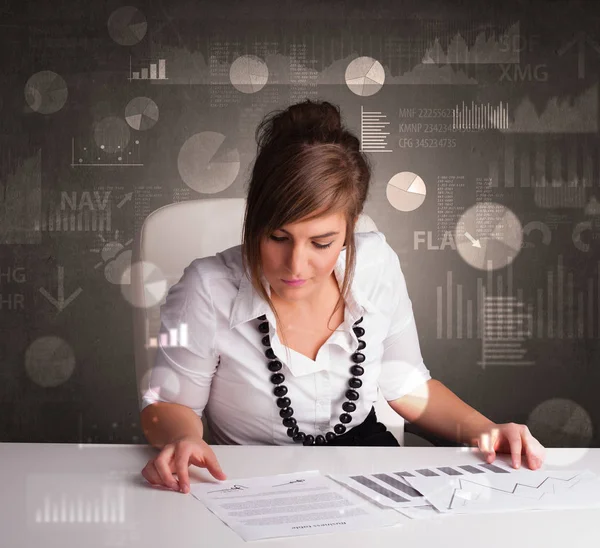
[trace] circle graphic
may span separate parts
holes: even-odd
[[[396,209],[405,212],[413,211],[422,205],[426,196],[426,187],[424,182],[421,177],[411,172],[401,172],[394,175],[387,184],[386,191],[386,196],[391,205]]]
[[[60,110],[66,102],[68,95],[68,89],[65,81],[61,76],[54,72],[50,71],[41,71],[31,76],[25,86],[24,91],[26,102],[33,111],[44,114],[51,114]]]
[[[29,346],[25,353],[25,368],[28,375],[33,382],[43,387],[54,387],[60,385],[70,378],[75,368],[75,359],[73,351],[66,341],[58,337],[52,336],[45,336],[37,339]]]
[[[112,153],[123,151],[129,143],[131,134],[128,125],[120,118],[113,116],[109,116],[96,123],[93,130],[94,139],[98,147],[105,152]]]
[[[591,419],[585,409],[570,399],[556,398],[545,401],[537,406],[531,413],[527,421],[527,426],[542,445],[557,447],[572,447],[577,448],[588,447],[593,437],[593,427]]]
[[[345,72],[345,80],[348,87],[355,94],[361,96],[371,96],[378,92],[383,86],[385,79],[385,72],[383,67],[380,62],[368,56],[364,56],[353,60],[348,66]]]
[[[187,186],[198,192],[212,194],[220,192],[229,187],[235,181],[240,169],[240,158],[237,149],[226,142],[226,138],[222,133],[208,131],[192,135],[183,145],[178,156],[178,169],[181,177]]]
[[[245,55],[239,57],[232,63],[229,74],[232,85],[238,90],[243,93],[249,94],[258,92],[265,86],[268,81],[269,73],[268,67],[264,61],[258,57],[253,55]]]
[[[114,41],[121,45],[128,46],[135,45],[143,39],[147,30],[147,22],[145,16],[136,7],[130,6],[123,6],[114,11],[110,16],[107,24],[109,34]]]
[[[149,262],[141,261],[129,265],[124,271],[120,281],[122,294],[135,308],[149,308],[156,305],[161,302],[167,293],[168,289],[167,281],[159,267]],[[137,291],[140,282],[144,291]],[[134,279],[139,282],[138,284],[131,283]]]
[[[512,211],[500,204],[492,202],[482,202],[468,209],[460,218],[455,229],[455,240],[459,254],[467,263],[476,268],[489,271],[501,268],[511,263],[521,250],[523,239],[523,233],[521,223]]]
[[[136,97],[129,102],[125,109],[125,119],[128,125],[134,129],[140,131],[144,131],[152,128],[158,120],[159,116],[159,110],[157,105],[152,99],[145,97]]]

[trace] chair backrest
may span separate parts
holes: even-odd
[[[147,378],[154,361],[157,349],[155,343],[160,327],[160,305],[165,301],[167,290],[180,279],[184,270],[194,259],[210,256],[241,243],[246,200],[242,198],[217,198],[186,201],[167,205],[153,212],[147,217],[135,238],[132,254],[131,285],[133,307],[135,363],[139,405],[148,384]],[[395,431],[400,427],[402,432],[393,431],[397,438],[402,435],[404,421],[383,401],[376,410],[378,414],[393,411],[385,422],[391,431],[390,420],[394,421]],[[377,227],[370,217],[363,212],[356,223],[355,232],[377,231]],[[204,420],[207,441],[212,441]],[[164,295],[159,299],[156,294],[157,286]],[[150,283],[147,273],[153,269]]]

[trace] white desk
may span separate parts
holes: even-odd
[[[442,517],[429,520],[413,520],[400,516],[403,525],[354,533],[328,534],[245,542],[191,495],[150,487],[141,475],[142,467],[159,452],[149,446],[120,445],[0,443],[0,547],[5,548],[72,548],[109,546],[179,548],[194,547],[213,548],[260,545],[279,547],[309,546],[313,548],[417,546],[421,548],[472,547],[583,547],[598,546],[600,509],[469,515]],[[316,469],[324,473],[369,473],[448,464],[453,465],[481,462],[478,453],[463,451],[459,448],[403,447],[335,447],[213,446],[228,479]],[[544,467],[548,469],[588,468],[600,474],[600,449],[550,449]],[[205,469],[190,466],[191,483],[211,477]],[[508,455],[499,455],[502,461],[509,462]]]

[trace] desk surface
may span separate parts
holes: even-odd
[[[400,515],[401,524],[377,530],[264,540],[246,543],[191,495],[150,487],[141,474],[142,467],[159,452],[149,446],[129,445],[0,443],[0,517],[1,545],[6,548],[59,546],[65,548],[120,546],[127,547],[231,547],[248,545],[332,547],[400,546],[403,541],[419,547],[510,547],[597,546],[600,509],[522,512],[451,516],[424,520],[412,520]],[[212,446],[228,479],[317,469],[324,473],[370,473],[428,466],[455,465],[482,462],[478,452],[461,448],[439,447],[399,447]],[[544,468],[558,470],[587,468],[600,474],[600,449],[577,449],[549,448]],[[191,465],[190,482],[194,483],[211,477],[207,470]],[[509,464],[508,455],[499,455],[498,459]]]

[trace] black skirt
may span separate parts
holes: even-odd
[[[397,440],[384,424],[377,421],[376,414],[373,406],[371,411],[363,423],[348,430],[343,434],[338,436],[332,441],[327,443],[327,445],[344,446],[400,446]]]

